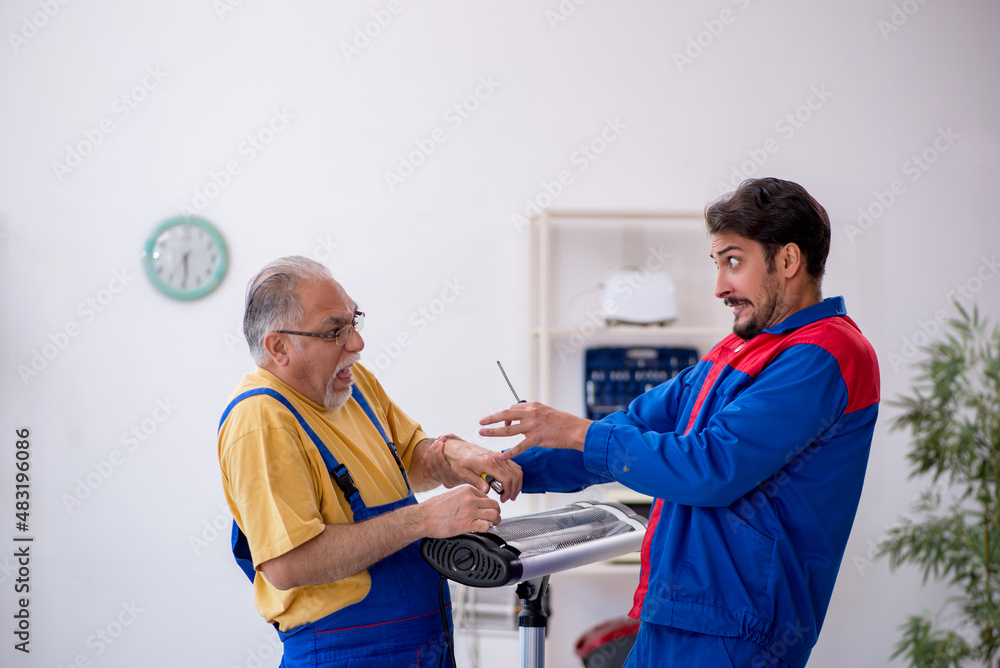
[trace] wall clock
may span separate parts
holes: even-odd
[[[225,240],[212,223],[198,216],[179,216],[167,220],[156,227],[147,240],[141,257],[147,277],[160,292],[174,299],[189,300],[200,298],[212,292],[222,281],[228,268],[229,258]]]

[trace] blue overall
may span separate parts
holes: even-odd
[[[441,577],[421,558],[417,541],[368,568],[372,587],[365,598],[316,621],[279,633],[284,647],[281,668],[313,668],[341,666],[353,668],[425,668],[447,664],[447,645],[453,632],[448,586],[441,587]],[[366,506],[345,466],[339,463],[302,416],[283,395],[270,388],[256,388],[237,396],[226,409],[220,422],[220,428],[235,405],[247,397],[265,394],[281,402],[293,415],[317,447],[331,475],[349,501],[356,523],[417,503],[394,444],[389,440],[368,403],[355,385],[352,395],[374,424],[389,448],[407,485],[408,496],[397,501],[370,508]],[[232,542],[234,557],[252,582],[256,574],[246,538],[234,521]],[[446,619],[448,627],[446,632],[442,618]]]

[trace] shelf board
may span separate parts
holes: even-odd
[[[601,327],[587,328],[588,339],[592,336],[619,336],[642,339],[647,338],[652,339],[656,338],[701,337],[713,336],[721,339],[732,331],[723,327],[653,327],[631,326],[614,326],[612,327]],[[538,328],[532,331],[531,335],[536,338],[546,335],[551,338],[562,338],[581,333],[581,327],[572,328],[556,327],[545,330]]]
[[[609,220],[620,219],[643,220],[698,220],[704,224],[704,212],[692,210],[688,211],[614,210],[584,210],[562,209],[550,209],[545,212],[545,216],[550,220],[557,219],[561,221],[565,219],[600,219]],[[535,216],[535,220],[542,216]]]

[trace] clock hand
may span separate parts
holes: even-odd
[[[186,285],[189,271],[189,258],[191,250],[184,253],[182,262],[183,262],[184,275],[182,280],[181,287],[186,289]]]

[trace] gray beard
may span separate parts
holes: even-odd
[[[329,410],[338,410],[344,406],[352,396],[353,384],[344,390],[338,391],[334,389],[334,385],[337,374],[342,370],[358,362],[360,358],[359,354],[355,353],[348,359],[344,365],[338,368],[329,380],[326,389],[324,400],[324,406]]]
[[[338,410],[344,406],[351,397],[352,393],[352,388],[340,391],[334,390],[332,379],[329,385],[328,385],[324,401],[324,406],[329,410]]]

